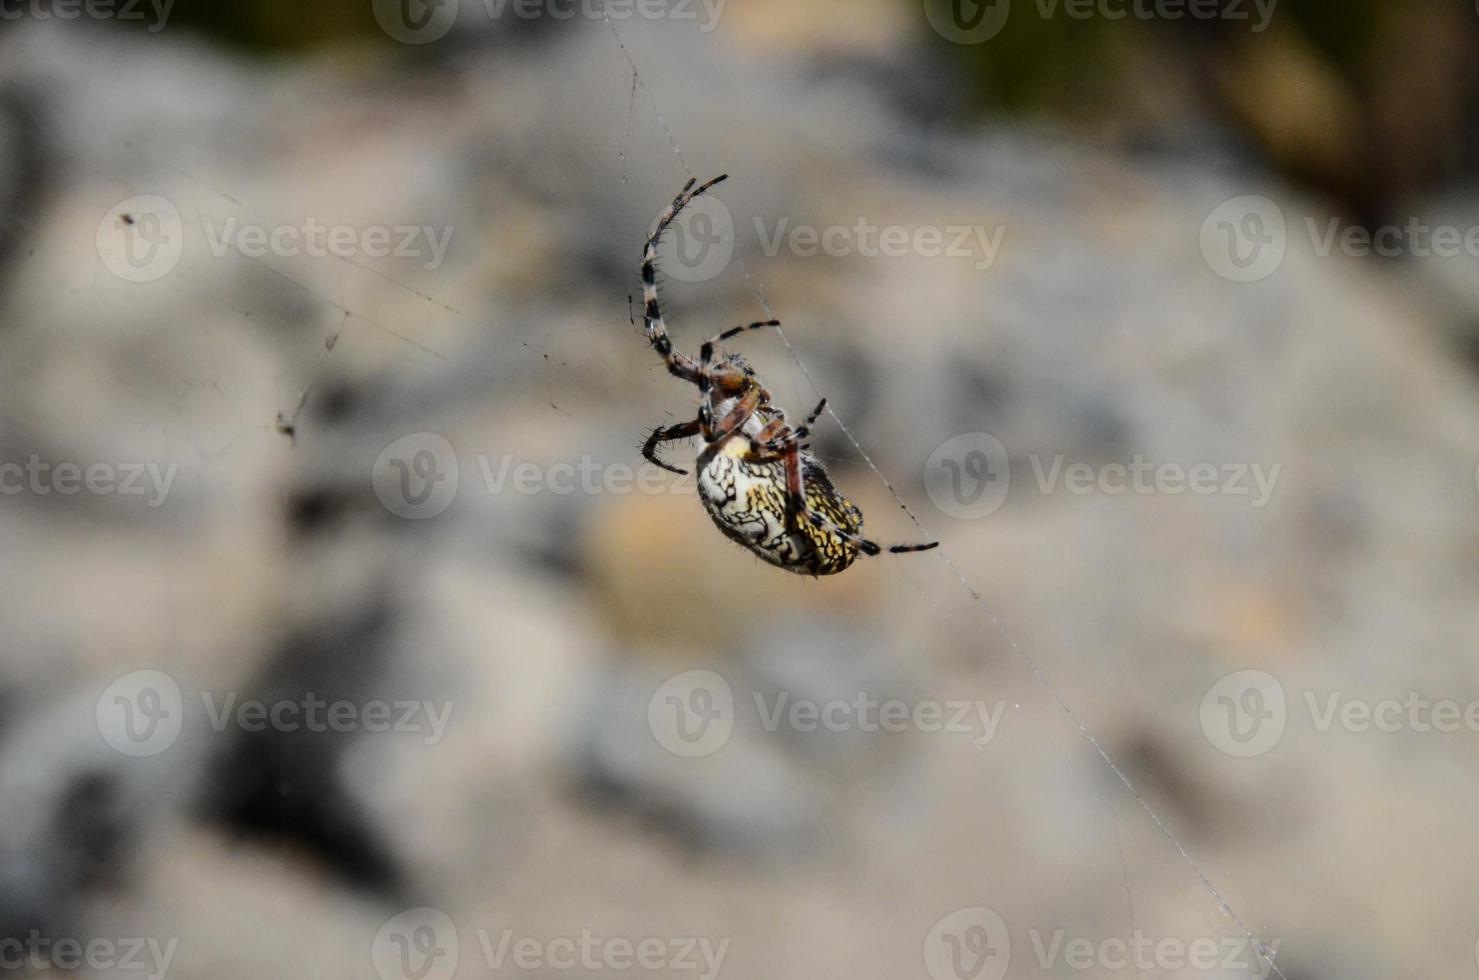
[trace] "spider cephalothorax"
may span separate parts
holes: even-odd
[[[773,320],[733,328],[703,343],[697,360],[674,349],[663,322],[657,294],[656,263],[660,238],[686,205],[726,177],[721,176],[697,187],[691,179],[662,215],[645,247],[642,268],[646,336],[672,374],[697,386],[700,395],[697,419],[653,431],[643,449],[644,458],[672,472],[685,473],[656,456],[660,443],[701,435],[705,444],[697,458],[699,495],[719,530],[766,561],[793,572],[817,576],[838,573],[850,566],[859,554],[902,553],[932,549],[937,543],[883,547],[862,536],[862,513],[836,490],[819,461],[802,442],[827,405],[824,398],[802,425],[792,428],[753,368],[737,353],[715,359],[716,345],[748,330],[780,326]]]

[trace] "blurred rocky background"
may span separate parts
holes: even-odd
[[[813,977],[1260,976],[1270,968],[1243,944],[1245,927],[1268,942],[1289,980],[1478,976],[1479,768],[1479,267],[1479,11],[1450,0],[1112,3],[733,0],[726,3],[572,4],[252,0],[105,5],[0,3],[0,837],[0,970],[20,975],[181,978],[538,976]],[[881,541],[939,538],[944,553],[864,560],[841,577],[813,582],[765,566],[717,534],[685,481],[641,463],[646,432],[693,417],[695,394],[666,375],[630,315],[643,237],[689,175],[733,174],[665,249],[667,319],[681,349],[773,309],[787,330],[741,341],[794,419],[824,395],[908,508],[905,512],[831,417],[814,442]],[[1200,483],[1123,484],[1138,461],[1162,477],[1210,466]],[[908,720],[877,731],[885,702]]]

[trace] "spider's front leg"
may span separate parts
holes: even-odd
[[[701,435],[710,443],[722,441],[740,430],[757,408],[760,394],[757,389],[743,396],[731,411],[716,423],[707,418],[707,411],[698,419],[668,427],[657,427],[649,436],[642,447],[642,455],[648,461],[661,468],[679,475],[687,475],[687,471],[666,463],[657,454],[657,449],[660,444]]]
[[[688,438],[700,434],[703,425],[696,419],[689,422],[667,427],[658,426],[650,435],[643,446],[642,453],[644,458],[658,467],[680,475],[686,475],[688,471],[669,465],[657,456],[657,448],[661,443]]]
[[[664,210],[652,234],[645,244],[640,272],[642,281],[645,331],[650,344],[665,361],[668,371],[675,376],[692,383],[697,382],[699,372],[694,360],[674,349],[666,328],[660,306],[657,281],[657,263],[660,242],[665,232],[690,202],[727,178],[722,175],[695,188],[696,181],[691,178],[670,205]]]

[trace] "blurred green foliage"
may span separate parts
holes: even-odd
[[[349,39],[389,41],[378,29],[369,0],[177,0],[170,14],[170,24],[198,32],[226,45],[265,55],[292,54]]]
[[[972,103],[985,110],[1043,112],[1070,117],[1094,113],[1121,94],[1125,74],[1150,44],[1213,44],[1254,36],[1252,25],[1260,18],[1253,0],[1220,0],[1219,16],[1169,18],[1070,16],[1066,6],[1071,0],[1003,0],[1011,3],[1011,12],[1001,32],[987,43],[950,46],[972,84]],[[1292,27],[1342,75],[1355,81],[1389,26],[1393,0],[1274,0],[1268,22],[1272,30]],[[1179,9],[1186,0],[1094,0],[1095,10],[1128,11],[1134,3],[1141,9]],[[901,0],[914,6],[919,0]]]

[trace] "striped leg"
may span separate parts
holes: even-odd
[[[775,433],[769,433],[769,426],[755,438],[762,452],[771,453],[778,453],[784,450],[788,441],[798,443],[811,434],[811,428],[825,410],[828,401],[824,398],[807,418],[803,424],[793,430],[783,428]]]
[[[813,525],[824,532],[835,534],[856,544],[861,552],[870,556],[876,556],[884,552],[899,554],[926,551],[938,547],[939,542],[930,542],[918,544],[883,546],[839,527],[813,511],[805,509],[804,513]]]
[[[766,321],[753,323],[743,326],[734,327],[715,336],[707,342],[711,345],[720,343],[743,333],[757,329],[782,326],[780,321],[774,319]]]
[[[656,266],[660,239],[687,204],[728,177],[722,175],[695,188],[696,180],[690,179],[679,194],[662,214],[653,233],[646,242],[641,270],[644,298],[644,319],[647,338],[653,347],[664,359],[670,373],[687,381],[697,382],[698,371],[692,359],[674,349],[664,323],[658,298]]]
[[[686,475],[687,471],[670,465],[658,457],[656,450],[660,443],[688,438],[701,433],[701,424],[696,418],[695,420],[665,428],[660,426],[653,431],[646,441],[641,453],[645,459],[661,468],[680,475]]]

